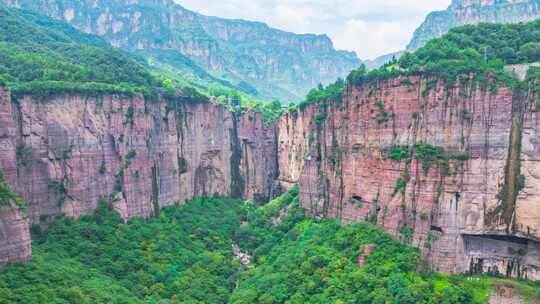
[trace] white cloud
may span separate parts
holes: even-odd
[[[301,0],[174,0],[185,7],[203,14],[228,18],[236,18],[264,22],[276,28],[297,33],[309,33],[328,34],[334,42],[336,48],[356,51],[361,59],[368,59],[403,49],[411,38],[414,31],[421,23],[430,11],[445,9],[452,0]]]

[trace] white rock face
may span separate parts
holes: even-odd
[[[240,263],[244,265],[249,265],[251,262],[251,258],[252,258],[248,253],[242,252],[240,248],[237,244],[233,243],[232,246],[233,254],[238,260],[239,258]]]

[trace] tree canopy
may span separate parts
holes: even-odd
[[[98,37],[81,33],[65,23],[48,18],[28,11],[7,8],[0,4],[0,76],[11,89],[14,95],[29,93],[36,95],[46,95],[56,92],[96,92],[145,93],[149,94],[162,87],[161,81],[149,73],[142,64],[131,57],[112,47]]]
[[[417,272],[422,262],[418,250],[392,238],[379,228],[366,223],[344,226],[336,220],[319,220],[307,218],[299,205],[298,189],[295,188],[263,206],[236,199],[212,198],[199,198],[180,206],[166,207],[158,217],[146,220],[133,219],[126,223],[103,200],[94,214],[75,220],[64,217],[58,218],[45,233],[37,226],[33,226],[33,261],[23,265],[12,265],[0,270],[0,303],[56,303],[61,304],[110,303],[114,304],[141,303],[238,303],[441,303],[450,304],[485,303],[491,289],[499,280],[507,284],[513,284],[532,297],[538,295],[538,286],[501,279],[489,278],[468,279],[464,277]],[[245,266],[234,254],[233,243],[244,253],[251,255],[251,262]],[[372,246],[375,250],[366,258],[365,265],[359,266],[357,261],[365,246]]]

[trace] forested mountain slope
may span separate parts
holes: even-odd
[[[475,0],[453,0],[451,4],[446,10],[431,12],[426,18],[420,27],[417,28],[413,36],[405,51],[412,52],[426,45],[431,39],[437,38],[445,34],[452,28],[468,24],[489,23],[514,23],[531,21],[540,18],[540,1],[538,0]],[[377,68],[386,63],[392,60],[393,55],[397,58],[404,54],[405,50],[391,54],[383,55],[371,61],[365,62],[368,68]]]
[[[55,92],[116,92],[133,93],[137,92],[150,94],[150,91],[158,89],[162,86],[161,82],[131,57],[111,47],[103,40],[95,36],[82,33],[62,22],[58,22],[29,11],[9,9],[0,4],[0,76],[9,87],[14,95],[29,93],[40,95]]]
[[[232,87],[254,96],[296,101],[301,99],[309,89],[321,82],[328,83],[346,75],[360,64],[356,54],[335,50],[330,39],[324,35],[299,35],[274,29],[262,23],[239,20],[231,20],[205,16],[185,9],[171,0],[139,0],[135,1],[111,0],[58,1],[54,0],[2,0],[5,4],[29,9],[68,22],[80,30],[100,36],[115,46],[140,55],[150,64],[179,78],[200,83],[207,86],[219,86]]]
[[[407,47],[407,51],[413,51],[423,46],[430,40],[441,36],[446,33],[452,28],[463,25],[470,24],[475,24],[483,22],[490,23],[514,23],[530,21],[540,18],[540,0],[453,0],[450,6],[445,10],[430,13],[422,25],[416,30],[412,39]]]

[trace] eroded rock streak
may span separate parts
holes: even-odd
[[[442,81],[412,77],[388,80],[359,87],[349,87],[344,101],[332,102],[326,106],[314,105],[284,116],[280,122],[280,145],[279,150],[280,180],[287,184],[299,182],[301,191],[301,204],[314,216],[339,218],[348,223],[362,221],[376,223],[395,236],[421,248],[424,256],[430,260],[435,270],[453,273],[497,272],[505,275],[540,280],[540,182],[540,140],[537,114],[528,92],[493,85],[484,86],[472,80],[456,83],[449,89]]]

